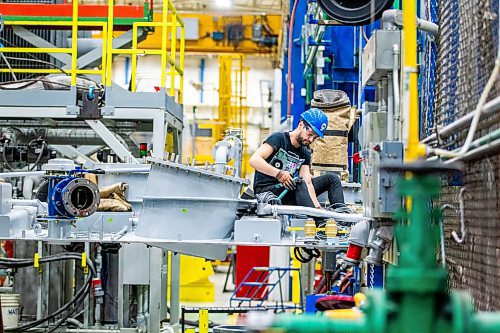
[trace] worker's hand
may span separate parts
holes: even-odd
[[[291,190],[295,190],[296,188],[295,184],[293,180],[292,176],[289,172],[280,170],[276,176],[277,179],[286,189]]]

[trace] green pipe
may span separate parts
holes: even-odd
[[[355,320],[337,319],[331,319],[323,316],[313,315],[287,315],[289,314],[280,316],[273,325],[276,329],[282,332],[293,333],[355,333],[368,332],[366,321],[364,317]]]
[[[313,75],[312,74],[308,74],[306,77],[306,86],[305,84],[306,90],[306,104],[310,104],[312,99],[312,79]]]
[[[472,325],[471,332],[484,333],[496,333],[500,332],[500,317],[498,312],[479,312],[472,318]]]
[[[316,45],[311,47],[309,54],[307,55],[305,67],[303,73],[303,77],[305,78],[316,56],[317,48],[318,50],[318,45]],[[315,35],[314,40],[316,43],[320,43],[320,42],[323,38],[325,31],[325,26],[319,26]]]
[[[469,149],[470,151],[472,148],[476,148],[495,140],[499,138],[500,138],[500,129],[498,129],[494,131],[484,136],[483,136],[477,140],[474,141],[471,145]]]

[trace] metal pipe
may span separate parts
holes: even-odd
[[[36,138],[41,137],[45,139],[52,144],[67,144],[71,141],[71,144],[90,145],[98,145],[104,143],[101,138],[94,130],[85,128],[44,128],[40,129],[32,128],[2,128],[0,131],[4,133],[11,133],[15,130],[17,134],[16,138],[17,140],[17,144],[26,144]]]
[[[22,171],[18,172],[14,172],[0,173],[0,179],[15,178],[20,177],[35,176],[39,176],[37,175],[43,176],[45,173],[45,171]]]
[[[41,180],[40,177],[33,176],[29,176],[24,178],[22,188],[23,198],[29,200],[31,200],[33,195],[33,190],[35,186],[39,184]]]
[[[263,214],[273,214],[282,215],[291,214],[300,215],[300,214],[314,217],[327,218],[332,218],[341,221],[345,222],[356,223],[365,220],[365,217],[361,214],[352,214],[338,213],[326,210],[308,207],[301,206],[281,205],[272,205],[268,204],[263,207]]]
[[[391,141],[394,140],[394,125],[395,127],[394,118],[394,93],[393,84],[392,73],[388,73],[387,76],[388,89],[387,90],[388,95],[387,102],[387,119],[388,123],[387,128],[387,140]]]
[[[427,144],[437,139],[438,139],[438,134],[440,138],[444,138],[449,136],[455,133],[459,129],[466,127],[471,123],[474,113],[472,112],[464,116],[447,125],[438,131],[438,133],[434,133],[427,137],[421,142]],[[499,96],[484,105],[482,109],[481,115],[481,119],[494,113],[500,110],[500,96]]]
[[[315,58],[319,45],[315,45],[313,46],[312,46],[306,60],[305,67],[303,73],[303,77],[306,78],[307,73],[313,62]],[[315,38],[314,36],[314,41],[318,44],[319,44],[323,37],[325,32],[325,26],[321,25],[318,29]]]
[[[299,0],[294,0],[294,2],[290,18],[288,36],[287,63],[288,61],[287,68],[287,124],[289,129],[292,129],[291,117],[292,117],[291,111],[292,97],[292,59],[293,37],[293,31],[295,19],[296,11],[298,4]]]
[[[14,172],[0,173],[0,179],[24,177],[33,176],[41,176],[45,175],[45,171],[22,171],[20,172]],[[123,173],[149,173],[150,166],[148,164],[147,167],[128,168],[106,169],[104,170],[106,174]]]
[[[95,261],[96,276],[100,279],[101,277],[102,257],[102,249],[100,245],[97,245],[97,253]],[[94,303],[95,307],[95,321],[99,327],[101,324],[101,305],[98,300],[97,302],[97,296]]]
[[[216,150],[214,158],[215,172],[222,174],[226,173],[225,172],[225,169],[228,158],[228,154],[229,144],[224,142],[219,142],[216,146]]]
[[[352,227],[349,235],[348,242],[362,247],[366,247],[368,243],[369,233],[370,235],[370,225],[369,221],[365,219],[365,220],[362,221],[356,224]]]
[[[497,139],[493,141],[483,145],[475,149],[471,150],[464,154],[457,157],[451,159],[443,163],[447,164],[460,160],[468,160],[483,156],[487,154],[488,153],[495,153],[499,151],[500,151],[500,139]]]
[[[92,328],[84,329],[79,328],[75,329],[68,329],[68,327],[65,331],[65,332],[80,333],[119,333],[122,331],[118,329],[117,330],[113,329],[90,329]]]
[[[400,10],[396,10],[387,10],[383,12],[382,19],[382,23],[383,29],[391,30],[395,30],[399,28],[404,27],[403,21],[403,17],[404,13]],[[439,32],[439,26],[432,22],[420,19],[421,18],[416,18],[416,27],[418,30],[426,32],[430,34],[434,37],[437,37]]]
[[[392,49],[393,53],[393,63],[392,76],[393,84],[392,84],[394,100],[393,123],[394,126],[396,126],[394,133],[394,139],[400,139],[400,89],[399,80],[400,58],[400,52],[398,44],[394,44]]]
[[[40,202],[39,200],[28,200],[16,199],[12,199],[12,205],[15,206],[15,205],[20,206],[29,206],[38,207],[38,206]]]
[[[125,226],[119,231],[113,235],[112,236],[112,240],[115,241],[119,239],[125,235],[128,231],[128,226]]]

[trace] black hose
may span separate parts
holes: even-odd
[[[7,149],[5,142],[3,145],[2,154],[3,160],[5,164],[9,170],[13,170],[13,168],[8,162],[6,158],[6,147]]]
[[[28,170],[31,171],[37,166],[41,159],[43,155],[44,151],[46,147],[46,143],[44,142],[43,142],[36,160],[31,168],[28,167]]]
[[[320,251],[315,248],[311,249],[309,249],[305,247],[295,247],[294,250],[294,255],[297,260],[302,263],[306,263],[310,262],[313,258],[317,258],[321,255]],[[303,251],[307,256],[307,257],[301,252]]]
[[[67,315],[57,322],[56,329],[63,323],[73,314],[90,291],[92,278],[96,276],[96,270],[91,260],[87,257],[87,264],[91,273],[89,274],[84,284],[77,292],[72,300],[64,305],[56,311],[48,316],[27,324],[12,328],[5,329],[6,332],[23,332],[26,330],[40,325],[61,314],[73,305],[75,306],[71,309]],[[34,266],[34,259],[24,259],[4,258],[0,258],[0,268],[19,268]],[[78,253],[64,253],[62,254],[50,255],[39,259],[39,263],[46,263],[64,260],[77,260],[82,258],[82,255]]]
[[[314,294],[317,294],[321,292],[321,291],[325,285],[326,284],[326,280],[325,276],[323,276],[320,282],[314,291]]]

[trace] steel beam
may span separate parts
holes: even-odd
[[[78,149],[71,145],[49,145],[63,155],[75,161],[76,163],[84,165],[88,163],[94,163],[96,162],[92,160],[78,150]]]
[[[102,57],[102,46],[99,46],[82,56],[78,58],[78,68],[85,68],[90,66],[95,63],[100,61]],[[129,30],[118,37],[113,39],[113,49],[117,49],[122,48],[128,45],[131,45],[132,41],[132,30]],[[140,39],[146,35],[143,29],[138,29],[138,39]],[[66,65],[63,69],[67,69]]]
[[[84,120],[103,140],[119,157],[125,160],[125,162],[132,163],[139,163],[126,147],[124,147],[121,143],[116,137],[113,132],[110,131],[101,121],[97,120]]]
[[[12,29],[15,34],[27,42],[38,48],[56,48],[58,47],[21,26],[12,26]],[[47,53],[53,58],[60,61],[66,65],[71,65],[71,56],[67,54],[61,53]]]
[[[101,146],[93,146],[83,145],[76,148],[76,150],[80,153],[86,156],[88,156],[95,153],[96,152],[103,147]]]

